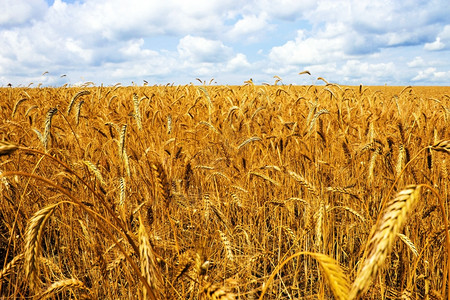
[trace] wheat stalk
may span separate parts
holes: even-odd
[[[213,106],[213,104],[211,100],[210,96],[208,92],[205,88],[201,87],[198,87],[198,90],[201,90],[204,94],[206,97],[208,104],[208,116],[209,123],[211,122],[211,118]]]

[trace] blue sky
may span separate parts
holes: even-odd
[[[301,84],[322,83],[316,79],[321,76],[331,82],[354,85],[450,85],[450,6],[446,0],[408,1],[357,0],[353,1],[320,0],[252,0],[245,1],[227,0],[168,0],[162,1],[120,0],[0,0],[0,72],[0,86],[38,84],[57,86],[65,84],[74,85],[89,81],[99,84],[110,85],[118,83],[129,85],[133,82],[141,85],[145,79],[150,84],[180,84],[199,83],[196,78],[209,82],[213,77],[216,84],[242,84],[251,77],[256,84],[275,82],[274,76],[280,76],[283,84]],[[313,76],[297,74],[308,69]]]

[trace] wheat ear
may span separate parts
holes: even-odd
[[[438,142],[435,145],[431,146],[431,149],[435,151],[445,152],[444,153],[450,154],[450,140],[443,140]]]
[[[261,138],[260,138],[256,136],[252,137],[251,137],[246,140],[240,144],[237,148],[239,150],[246,145],[252,142],[261,141]]]
[[[227,259],[230,261],[234,261],[234,255],[233,253],[231,244],[228,238],[225,233],[224,233],[220,230],[218,230],[221,239],[225,249]]]
[[[140,112],[139,106],[140,102],[138,98],[137,94],[134,93],[133,96],[134,112],[134,116],[136,120],[137,125],[139,130],[142,130],[142,124]]]
[[[48,142],[48,138],[50,134],[52,120],[53,116],[57,113],[58,109],[56,108],[52,108],[47,112],[47,116],[45,120],[45,127],[43,136],[43,140],[44,148],[47,149]]]
[[[29,222],[26,230],[25,243],[25,254],[24,261],[25,275],[28,279],[29,285],[31,290],[33,290],[38,280],[38,260],[40,249],[42,233],[46,222],[50,217],[53,213],[55,209],[61,202],[51,205],[44,208],[35,213]]]
[[[86,165],[89,170],[90,171],[92,172],[100,183],[101,185],[105,186],[106,184],[100,171],[96,166],[96,165],[91,162],[87,160],[83,160],[82,162]]]
[[[9,155],[16,151],[19,147],[16,145],[8,142],[0,141],[0,156],[7,155]]]
[[[81,113],[81,109],[82,105],[86,102],[83,100],[81,100],[76,107],[76,122],[77,126],[79,124],[80,114]]]
[[[85,95],[89,95],[91,91],[83,90],[74,95],[71,100],[68,106],[67,111],[67,115],[69,114],[73,106],[73,105],[78,98]]]
[[[150,288],[149,290],[146,286],[147,285],[143,285],[143,299],[156,299],[154,290],[157,290],[158,284],[159,283],[157,270],[156,267],[156,262],[150,242],[148,236],[146,228],[142,219],[139,215],[139,229],[138,233],[139,241],[139,246],[141,269],[142,276],[146,279]]]
[[[1,291],[1,287],[2,279],[10,274],[13,269],[14,268],[15,268],[18,263],[23,259],[24,255],[23,253],[18,255],[17,255],[1,270],[0,271],[0,289]]]
[[[25,101],[29,99],[27,98],[23,98],[19,100],[18,100],[14,106],[12,113],[11,118],[13,118],[20,104]]]
[[[208,283],[203,289],[203,293],[206,297],[206,299],[211,300],[233,300],[235,299],[235,295],[220,286],[216,284],[214,284]]]
[[[318,196],[318,193],[315,187],[304,178],[300,175],[292,171],[288,171],[288,174],[294,179],[307,189],[309,192],[315,196]]]
[[[167,175],[163,166],[160,162],[154,162],[150,164],[152,168],[155,181],[156,197],[161,197],[162,200],[166,203],[164,204],[169,205],[171,198],[171,186],[168,179]]]
[[[323,274],[335,298],[339,300],[344,300],[349,299],[348,295],[350,287],[349,281],[343,269],[340,267],[338,262],[332,258],[324,254],[319,253],[305,252],[298,252],[288,258],[278,265],[272,273],[268,280],[265,284],[262,291],[259,299],[262,300],[264,295],[274,278],[278,273],[282,267],[292,259],[302,255],[308,255],[315,259],[318,263],[323,272]]]
[[[420,196],[420,186],[411,185],[399,192],[395,198],[390,201],[387,205],[383,215],[376,226],[373,234],[366,247],[368,255],[362,265],[352,286],[348,299],[356,299],[362,295],[369,287],[372,280],[376,275],[379,269],[384,263],[385,259],[392,249],[394,241],[406,220],[407,214],[418,200]]]
[[[76,279],[70,278],[72,279],[66,279],[55,282],[51,285],[44,291],[42,293],[35,297],[35,299],[39,299],[42,300],[47,298],[54,294],[66,289],[72,289],[74,288],[79,289],[83,289],[87,290],[87,288],[84,284],[84,283]]]

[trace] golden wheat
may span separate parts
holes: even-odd
[[[158,299],[312,299],[385,298],[440,299],[447,294],[449,268],[445,200],[449,197],[448,170],[448,124],[450,96],[446,87],[399,87],[341,86],[317,77],[326,85],[288,86],[279,76],[273,76],[275,84],[256,85],[251,79],[239,86],[215,86],[202,79],[200,85],[95,86],[89,82],[80,87],[0,88],[1,141],[0,146],[0,235],[1,279],[0,299],[24,297],[122,299],[135,295]],[[404,184],[417,184],[392,197],[392,192]],[[416,209],[405,230],[400,230],[414,205]],[[428,187],[418,202],[419,186]],[[76,288],[82,281],[90,289]]]

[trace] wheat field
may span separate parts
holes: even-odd
[[[91,86],[48,88],[0,88],[0,299],[396,299],[448,299],[450,273],[448,223],[450,140],[450,89],[445,87],[342,86],[335,84],[301,86],[287,85],[255,85],[250,81],[241,86],[188,85],[180,86]]]

